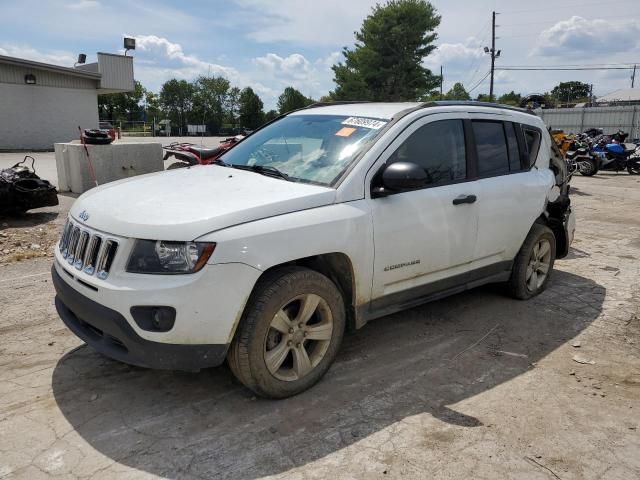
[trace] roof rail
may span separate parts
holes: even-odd
[[[335,105],[354,104],[369,103],[373,103],[370,101],[334,101],[330,102],[316,102],[304,108],[311,108],[327,106]]]
[[[444,101],[432,101],[424,103],[423,106],[424,108],[428,107],[443,106],[468,106],[487,107],[491,108],[515,111],[532,115],[536,116],[536,114],[529,110],[517,107],[487,102],[477,101],[454,101],[446,100]]]

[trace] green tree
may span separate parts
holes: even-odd
[[[590,85],[579,81],[570,81],[568,82],[561,82],[551,90],[550,94],[555,98],[558,103],[566,103],[575,102],[587,99],[589,97],[590,89]]]
[[[113,94],[104,94],[98,96],[98,101],[99,117],[103,119],[115,122],[122,121],[129,121],[142,120],[143,109],[141,104],[146,92],[145,89],[139,81],[135,81],[133,91],[129,92]]]
[[[241,91],[239,101],[239,118],[241,126],[251,129],[255,129],[264,123],[263,101],[259,97],[249,86]]]
[[[230,83],[226,78],[219,76],[213,76],[209,77],[201,76],[194,83],[194,93],[192,121],[198,124],[206,124],[209,131],[215,133],[217,132],[223,123],[226,112],[226,105],[231,87]]]
[[[355,33],[356,43],[353,49],[343,48],[344,61],[333,66],[336,88],[332,96],[340,100],[366,100],[389,101],[416,100],[422,97],[439,84],[439,77],[423,66],[423,60],[437,47],[433,44],[437,37],[435,30],[440,23],[441,18],[431,4],[424,0],[391,0],[383,5],[376,5],[369,16],[365,18],[360,31]]]
[[[490,98],[489,94],[487,94],[481,93],[480,95],[479,93],[475,100],[478,101],[486,102],[490,102]]]
[[[173,124],[178,126],[180,135],[182,135],[183,129],[192,115],[192,111],[194,99],[194,85],[184,80],[171,79],[167,81],[162,85],[159,99],[162,107],[166,112]]]
[[[497,99],[497,103],[502,104],[514,106],[519,106],[522,98],[520,94],[519,94],[513,91],[504,94]]]
[[[279,113],[275,110],[269,110],[265,115],[265,122],[269,122],[273,120],[278,117]]]
[[[465,89],[462,83],[458,82],[445,94],[445,99],[450,100],[471,100],[469,93]]]
[[[159,96],[155,93],[150,91],[145,91],[145,104],[147,116],[147,121],[151,122],[155,119],[156,123],[157,122],[161,121],[164,114],[161,109]]]
[[[225,104],[226,112],[226,119],[228,123],[235,127],[237,126],[239,113],[240,104],[240,100],[241,90],[237,87],[233,87],[228,91],[227,99]]]
[[[305,96],[299,91],[292,87],[287,87],[279,97],[277,104],[280,115],[297,109],[303,108],[313,103],[313,100]]]

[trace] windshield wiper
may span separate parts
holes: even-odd
[[[243,170],[252,171],[261,174],[281,178],[286,180],[290,180],[289,175],[283,172],[272,166],[266,165],[251,165],[233,164],[229,164],[231,167]]]

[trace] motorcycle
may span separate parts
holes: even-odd
[[[592,156],[598,160],[598,170],[614,171],[618,172],[626,169],[629,174],[637,175],[640,174],[640,157],[636,155],[637,145],[630,143],[623,143],[628,135],[622,131],[609,138],[605,136],[593,144],[591,150]]]
[[[227,151],[240,141],[245,138],[242,134],[237,136],[224,139],[217,148],[208,148],[203,146],[185,142],[174,142],[162,148],[166,151],[162,160],[167,160],[173,156],[178,161],[168,166],[167,170],[179,168],[183,168],[198,165],[206,165],[214,163]]]
[[[597,171],[597,165],[596,160],[590,155],[590,147],[580,135],[569,135],[561,130],[555,130],[550,133],[564,158],[567,165],[568,174],[572,175],[578,172],[586,176],[594,175]]]

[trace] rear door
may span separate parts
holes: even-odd
[[[546,197],[549,186],[549,175],[534,166],[541,144],[541,131],[532,126],[524,128],[518,123],[493,119],[477,118],[472,120],[472,130],[477,152],[478,188],[478,231],[474,254],[474,264],[479,267],[502,262],[510,262],[515,256],[534,222],[544,210]]]

